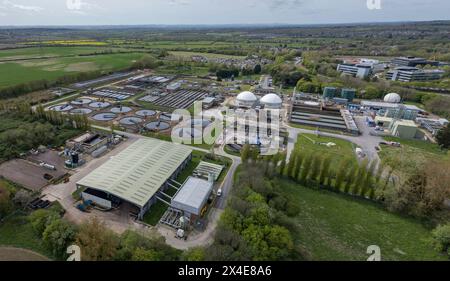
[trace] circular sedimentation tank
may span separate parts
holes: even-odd
[[[162,113],[160,116],[160,120],[169,121],[171,121],[172,117],[172,114],[170,113]]]
[[[127,113],[132,111],[132,108],[124,106],[115,106],[117,107],[113,107],[110,111],[113,113],[120,114]]]
[[[142,119],[138,117],[127,117],[120,120],[119,123],[123,125],[134,125],[139,124],[143,122],[143,119]]]
[[[50,106],[50,110],[60,112],[66,112],[71,110],[75,108],[74,107],[68,104],[60,104],[62,105],[58,105],[51,107]]]
[[[156,111],[150,110],[141,110],[136,112],[136,115],[142,117],[149,117],[154,116],[156,115]]]
[[[87,105],[93,102],[91,101],[93,100],[86,98],[81,98],[79,99],[74,100],[70,103],[73,105]]]
[[[112,113],[101,113],[92,117],[94,120],[99,121],[110,121],[114,120],[117,116],[116,114]]]
[[[76,108],[78,109],[74,109],[69,113],[73,114],[78,115],[87,115],[93,112],[91,111],[93,110],[86,108]]]
[[[192,139],[201,138],[202,136],[202,131],[199,130],[194,128],[176,128],[172,133],[172,135],[175,135],[183,139]]]
[[[108,102],[92,102],[94,103],[90,103],[89,106],[89,107],[94,108],[105,108],[110,106],[111,104]]]
[[[195,119],[191,120],[191,126],[193,127],[202,126],[200,127],[205,128],[211,124],[211,121],[203,119]]]
[[[157,121],[146,124],[145,126],[148,130],[155,131],[162,131],[166,130],[170,128],[170,124],[166,122],[160,122]]]

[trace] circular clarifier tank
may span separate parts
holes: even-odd
[[[70,112],[71,114],[80,115],[87,115],[93,112],[91,111],[93,110],[86,108],[77,108],[79,109],[74,109]]]
[[[175,135],[183,139],[192,139],[201,138],[202,136],[202,131],[198,130],[194,128],[176,128],[172,133],[172,135]]]
[[[166,122],[160,122],[156,121],[154,122],[149,123],[145,126],[148,130],[153,131],[162,131],[166,130],[170,128],[170,124]]]
[[[72,110],[74,107],[68,104],[60,104],[62,105],[58,105],[51,107],[50,106],[50,110],[60,112],[66,112]]]
[[[94,103],[90,103],[89,106],[89,107],[94,108],[105,108],[110,106],[111,104],[108,102],[92,102]]]
[[[136,112],[136,115],[142,117],[149,117],[154,116],[156,115],[156,111],[150,110],[141,110]]]
[[[92,117],[94,120],[99,121],[110,121],[114,120],[117,116],[116,114],[112,113],[101,113]]]
[[[116,106],[111,109],[111,112],[118,114],[120,114],[127,113],[132,111],[132,108],[124,106]]]
[[[91,101],[93,100],[86,98],[82,98],[74,100],[70,103],[73,105],[77,105],[81,106],[83,105],[87,105],[93,102]]]
[[[193,127],[202,126],[200,127],[205,128],[211,124],[211,122],[207,120],[203,119],[194,119],[192,121],[191,119],[191,124]]]
[[[121,119],[119,122],[120,124],[125,125],[135,125],[143,122],[143,119],[142,119],[138,117],[128,117]]]
[[[160,120],[169,121],[171,121],[172,117],[172,114],[170,113],[162,113],[160,116]]]

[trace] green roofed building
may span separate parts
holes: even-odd
[[[192,150],[185,146],[168,142],[148,138],[138,140],[129,147],[92,172],[77,183],[77,189],[81,188],[86,189],[82,194],[84,200],[90,200],[101,207],[110,208],[116,203],[125,201],[138,207],[140,210],[138,218],[142,219],[144,215],[156,201],[157,193],[166,189],[169,185],[168,180],[174,180],[185,167],[192,157]]]

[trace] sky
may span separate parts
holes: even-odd
[[[407,21],[450,20],[450,0],[0,0],[0,26],[11,25],[193,25],[197,24],[210,25],[237,24],[314,24],[376,22]]]

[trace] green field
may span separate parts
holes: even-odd
[[[120,70],[131,66],[134,62],[142,57],[143,53],[108,54],[85,56],[71,56],[79,54],[88,54],[104,50],[103,48],[85,47],[62,47],[58,48],[30,48],[11,51],[11,50],[0,52],[0,60],[24,57],[31,57],[54,56],[56,57],[43,59],[21,60],[10,62],[0,62],[0,88],[15,85],[32,81],[45,79],[51,81],[68,74],[93,71],[111,71]]]
[[[446,258],[435,252],[429,243],[431,237],[430,230],[418,221],[406,218],[387,212],[378,205],[364,200],[356,199],[326,191],[322,191],[306,188],[286,180],[281,180],[275,184],[281,185],[285,195],[292,199],[300,209],[300,213],[295,217],[295,221],[299,228],[296,237],[304,247],[312,260],[348,260],[365,261],[368,257],[366,250],[369,245],[378,245],[381,249],[382,260],[445,260]]]
[[[331,154],[335,163],[345,157],[351,157],[356,161],[355,151],[356,147],[353,143],[343,140],[335,138],[321,136],[317,136],[312,134],[299,134],[296,145],[296,149],[302,150],[311,151],[315,153],[326,153]],[[333,143],[337,145],[329,147],[325,145],[323,145],[328,143]]]
[[[379,155],[383,163],[394,169],[396,173],[404,174],[406,175],[414,171],[416,167],[425,165],[429,161],[443,161],[450,164],[450,152],[445,150],[441,150],[438,145],[418,140],[407,140],[391,137],[384,137],[388,141],[400,142],[402,146],[400,147],[381,146],[382,149]]]

